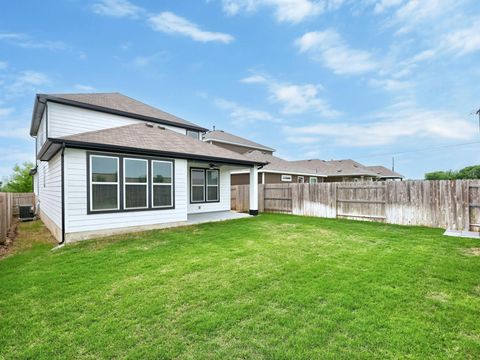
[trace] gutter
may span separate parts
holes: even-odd
[[[225,164],[244,165],[254,166],[255,165],[265,165],[265,162],[255,161],[241,160],[200,155],[172,152],[158,151],[146,149],[126,147],[114,145],[85,142],[61,139],[49,138],[50,145],[43,151],[41,151],[41,156],[45,155],[45,154],[52,144],[61,144],[69,148],[74,148],[86,150],[90,150],[126,153],[148,156],[156,156],[183,159],[205,161],[211,161]]]
[[[62,235],[61,240],[58,245],[63,245],[65,242],[65,175],[64,162],[65,142],[62,143],[61,158],[61,201],[62,205],[61,206],[62,212],[61,217],[62,215]]]

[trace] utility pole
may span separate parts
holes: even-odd
[[[395,160],[393,156],[392,157],[392,171],[395,171]]]
[[[477,115],[478,113],[479,119],[479,132],[480,130],[480,109],[478,109],[476,113]]]

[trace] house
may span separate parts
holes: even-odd
[[[366,168],[376,173],[378,178],[378,180],[384,181],[395,180],[403,180],[404,176],[398,173],[383,166],[366,166]]]
[[[258,150],[252,150],[243,154],[251,160],[268,163],[258,170],[259,174],[258,179],[260,184],[283,183],[312,183],[323,182],[326,175],[301,166],[275,156],[266,152]],[[232,171],[231,180],[232,185],[242,185],[249,184],[249,176],[247,168],[242,170]]]
[[[187,223],[190,217],[201,214],[230,210],[230,175],[233,170],[248,169],[250,178],[250,215],[258,214],[258,168],[264,163],[230,150],[202,141],[202,135],[207,129],[116,92],[92,94],[38,94],[35,99],[30,134],[36,141],[37,164],[34,179],[38,214],[60,243],[124,232],[152,229]]]
[[[253,161],[268,163],[259,169],[259,173],[258,182],[262,184],[277,183],[301,183],[305,182],[312,183],[322,182],[326,175],[317,171],[312,170],[272,155],[275,149],[269,147],[238,136],[221,130],[208,131],[202,139],[207,142],[242,154]],[[231,180],[231,185],[240,185],[249,184],[249,170],[246,169],[232,171]]]
[[[317,171],[326,175],[325,182],[342,182],[365,181],[374,181],[380,178],[378,174],[374,171],[355,161],[350,159],[340,160],[333,160],[329,161],[317,159],[306,160],[292,161],[293,163],[313,171]]]
[[[259,150],[266,153],[271,155],[276,150],[269,147],[235,135],[221,130],[212,130],[214,131],[209,131],[204,134],[203,139],[205,141],[230,150],[243,154],[253,150]]]

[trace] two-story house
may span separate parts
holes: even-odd
[[[242,154],[253,161],[267,163],[259,169],[258,182],[262,184],[281,183],[313,183],[322,182],[326,175],[319,171],[313,170],[278,157],[273,155],[274,149],[269,147],[238,136],[221,130],[216,130],[205,133],[203,139],[207,142]],[[233,170],[231,180],[232,185],[244,185],[250,183],[249,169]]]
[[[202,135],[207,129],[116,92],[96,94],[40,94],[36,96],[31,124],[30,135],[36,139],[37,166],[34,176],[34,190],[37,197],[37,211],[44,222],[60,243],[123,232],[143,230],[188,223],[189,215],[230,210],[230,175],[233,170],[248,169],[250,180],[250,214],[258,214],[258,167],[265,164],[261,161],[252,159],[240,153],[202,141]]]

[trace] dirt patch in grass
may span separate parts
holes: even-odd
[[[427,298],[432,300],[440,302],[445,303],[449,301],[449,295],[445,293],[441,292],[432,292],[426,295]]]
[[[474,256],[480,256],[480,247],[476,247],[474,248],[470,248],[465,250],[465,254],[467,255]]]
[[[51,234],[42,222],[43,221],[38,220],[26,222],[21,222],[16,219],[11,229],[7,240],[7,244],[0,249],[0,260],[18,252],[26,250],[38,244],[48,244],[53,246],[57,243]]]

